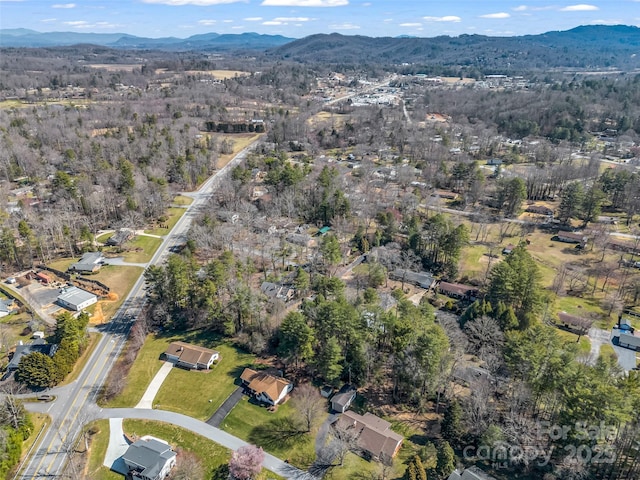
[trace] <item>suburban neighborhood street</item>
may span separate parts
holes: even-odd
[[[27,404],[27,408],[34,411],[42,411],[44,406],[51,419],[51,425],[43,435],[38,447],[25,461],[17,478],[24,480],[33,479],[56,478],[63,472],[69,453],[73,450],[78,434],[84,425],[98,418],[120,417],[125,418],[144,418],[161,421],[174,422],[197,433],[205,434],[209,438],[230,448],[241,446],[244,442],[200,421],[168,412],[141,409],[101,410],[96,406],[96,398],[111,368],[115,363],[126,341],[129,330],[144,306],[146,293],[144,277],[140,276],[122,306],[111,321],[100,328],[103,334],[98,344],[77,380],[66,386],[52,389],[48,393],[57,397],[53,404]],[[222,183],[232,168],[240,163],[259,140],[258,139],[238,154],[224,167],[206,181],[198,191],[189,194],[194,200],[157,250],[149,264],[161,264],[168,257],[170,247],[184,243],[191,224],[212,194]],[[265,456],[265,467],[273,470],[288,478],[298,478],[299,472],[287,473],[292,468],[272,456]]]

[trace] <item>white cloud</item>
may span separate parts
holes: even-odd
[[[283,22],[271,20],[272,21],[268,21],[262,22],[262,25],[269,26],[276,26],[283,25]]]
[[[242,19],[245,21],[254,22],[261,21],[264,19],[261,17],[250,17]]]
[[[223,23],[233,23],[233,20],[229,19],[225,19],[224,21],[223,19]]]
[[[393,21],[393,19],[391,18],[386,18],[382,21],[385,23],[389,23]]]
[[[360,26],[351,23],[345,22],[347,23],[337,24],[331,24],[329,25],[329,29],[334,30],[355,30],[360,29]]]
[[[245,27],[241,25],[239,26],[232,26],[231,29],[240,30],[240,29],[244,29]]]
[[[88,23],[87,21],[67,21],[62,23],[70,26],[79,27],[85,25],[89,24]]]
[[[263,0],[260,6],[299,7],[331,7],[344,6],[349,4],[349,0]]]
[[[427,16],[423,17],[424,20],[430,22],[460,22],[461,18],[457,16],[446,16],[438,17],[430,16]]]
[[[501,12],[497,13],[494,13],[490,14],[480,15],[480,18],[493,19],[503,19],[510,18],[510,14],[505,12]]]
[[[594,5],[582,4],[578,4],[576,5],[571,5],[560,9],[560,11],[568,12],[581,11],[596,11],[600,9],[596,6]]]
[[[521,5],[512,9],[514,11],[525,11],[529,8],[525,5]]]
[[[161,4],[173,6],[195,5],[196,6],[207,6],[223,4],[227,4],[243,2],[245,3],[249,0],[141,0],[145,3],[154,4]]]
[[[51,23],[57,21],[57,19],[55,18],[46,18],[48,19],[43,19],[39,21],[42,23]]]
[[[216,24],[217,22],[216,20],[210,19],[203,19],[196,22],[200,25],[206,26],[210,26]]]
[[[361,6],[365,7],[369,7],[373,4],[370,2],[366,2],[361,4],[363,5]]]
[[[61,9],[71,9],[76,7],[76,4],[72,3],[67,3],[65,4],[56,4],[52,5],[52,8]]]
[[[423,25],[420,23],[403,23],[398,25],[401,27],[420,27]]]
[[[275,20],[273,21],[290,22],[307,22],[311,20],[311,18],[307,17],[278,17],[273,19]]]

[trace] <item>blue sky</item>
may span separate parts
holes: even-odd
[[[53,0],[0,0],[0,28],[28,28],[40,31],[67,31],[112,33],[119,32],[148,37],[174,36],[184,38],[192,35],[210,32],[227,33],[258,32],[300,38],[311,34],[337,32],[350,35],[387,36],[409,35],[427,37],[442,35],[478,34],[506,36],[541,33],[553,30],[564,30],[586,24],[623,24],[640,26],[640,0],[444,0]]]

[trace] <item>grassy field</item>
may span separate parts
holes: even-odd
[[[220,169],[226,165],[235,155],[245,148],[251,143],[259,138],[262,134],[220,134],[216,133],[210,135],[218,140],[219,144],[225,140],[231,141],[233,145],[233,152],[230,154],[220,154],[217,163],[217,168]]]
[[[159,391],[154,401],[154,407],[181,413],[203,420],[208,419],[236,387],[235,383],[243,368],[252,364],[254,356],[241,352],[230,344],[218,342],[217,338],[198,332],[179,336],[149,336],[132,367],[127,379],[127,383],[123,393],[108,403],[108,407],[133,407],[138,403],[149,384],[162,365],[160,356],[172,341],[180,340],[189,342],[218,350],[222,358],[209,372],[189,371],[178,368],[172,369],[168,377]]]
[[[211,479],[228,478],[223,473],[230,457],[230,451],[216,443],[182,428],[165,423],[142,420],[125,419],[123,426],[125,433],[131,436],[138,436],[151,435],[167,441],[178,451],[183,450],[194,454],[200,462],[204,471],[204,478]],[[278,480],[283,478],[264,469],[255,480]]]
[[[185,213],[186,209],[181,207],[171,207],[167,209],[165,214],[166,220],[160,223],[169,228],[160,228],[160,225],[150,229],[145,229],[145,233],[153,235],[165,236],[170,232],[181,217]],[[137,238],[151,238],[149,237],[142,237],[138,236]],[[181,197],[184,198],[189,198],[187,197]]]
[[[114,472],[103,465],[104,458],[108,447],[109,439],[109,419],[104,419],[93,422],[85,428],[97,432],[91,438],[89,453],[85,470],[87,478],[94,480],[122,480],[123,476]]]
[[[149,236],[137,235],[134,239],[126,243],[125,247],[128,251],[122,255],[125,261],[133,263],[145,263],[149,262],[162,242],[162,240],[158,238]],[[165,234],[170,231],[171,230],[165,230]],[[184,209],[178,209],[182,211]]]
[[[228,343],[214,343],[203,342],[204,346],[216,349],[221,353],[221,359],[208,371],[189,371],[178,368],[173,368],[154,400],[155,407],[180,413],[202,420],[207,420],[236,388],[236,382],[244,367],[253,365],[254,356],[240,351]],[[184,339],[181,337],[171,337],[171,341]]]
[[[98,273],[91,276],[91,278],[99,281],[110,287],[112,291],[119,297],[114,301],[102,300],[98,303],[102,309],[105,320],[109,320],[119,308],[137,280],[144,271],[143,267],[121,266],[105,266]]]
[[[316,429],[312,429],[311,433],[301,435],[291,443],[284,442],[279,435],[265,435],[263,430],[272,431],[277,431],[277,426],[270,430],[269,426],[273,421],[275,425],[285,420],[294,413],[291,404],[287,402],[279,406],[275,412],[270,412],[263,406],[256,404],[245,395],[225,419],[220,428],[251,443],[258,445],[279,458],[288,460],[292,464],[305,470],[312,463],[315,458],[314,444]]]
[[[39,444],[42,438],[38,436],[44,426],[50,424],[50,418],[48,415],[39,413],[31,413],[30,417],[34,427],[31,435],[23,442],[22,447],[22,453],[20,461],[21,466],[30,448],[36,443],[36,440]],[[13,478],[12,476],[7,478]]]
[[[104,405],[111,408],[124,407],[134,407],[140,400],[150,382],[161,367],[162,363],[159,359],[160,355],[165,351],[170,341],[164,338],[160,338],[150,335],[141,349],[127,377],[126,386],[121,394],[109,402]]]
[[[558,328],[556,331],[557,335],[566,343],[576,343],[578,339],[578,335],[568,331]],[[579,354],[586,355],[590,353],[591,348],[591,344],[589,338],[583,335],[578,342],[578,346]]]
[[[460,274],[467,277],[478,281],[483,281],[488,267],[490,259],[488,255],[489,249],[486,245],[471,245],[463,249],[460,264]],[[498,248],[494,249],[494,254],[499,257],[491,259],[491,265],[497,264],[502,258]]]
[[[47,266],[54,269],[64,272],[66,272],[70,265],[77,262],[79,259],[79,257],[75,258],[64,258],[53,261],[48,263]]]
[[[95,241],[99,243],[104,243],[110,238],[114,235],[115,232],[108,232],[95,237]]]
[[[173,199],[172,203],[176,205],[185,206],[187,206],[193,203],[193,199],[189,197],[181,195],[178,195]]]

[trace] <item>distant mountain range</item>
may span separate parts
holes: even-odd
[[[196,35],[183,39],[174,37],[156,38],[139,37],[122,33],[104,33],[52,32],[43,33],[32,30],[19,28],[21,29],[0,29],[0,47],[46,47],[65,46],[81,44],[89,44],[115,48],[132,49],[187,50],[236,50],[240,49],[261,50],[279,46],[294,40],[280,35],[265,35],[254,33],[230,34],[222,34],[212,33]]]
[[[339,34],[319,34],[297,39],[276,35],[264,35],[255,33],[229,34],[207,33],[182,39],[173,37],[159,38],[144,38],[121,33],[105,34],[94,33],[56,32],[42,33],[27,29],[0,29],[0,47],[48,47],[90,44],[120,49],[146,49],[176,51],[236,51],[243,50],[264,51],[268,58],[310,63],[356,65],[365,63],[386,65],[395,64],[448,67],[486,73],[492,71],[546,70],[555,68],[596,69],[621,69],[627,71],[640,70],[640,27],[620,25],[612,26],[595,25],[577,27],[567,31],[555,31],[542,34],[513,37],[493,37],[480,35],[442,36],[432,38],[347,36]]]
[[[579,26],[569,31],[555,31],[542,34],[513,37],[494,37],[478,35],[463,35],[456,37],[442,36],[431,38],[404,38],[353,36],[346,36],[335,33],[312,35],[269,50],[269,56],[309,63],[359,64],[364,63],[434,65],[476,68],[484,72],[494,69],[526,70],[556,68],[570,68],[589,69],[618,68],[628,70],[640,69],[640,28],[622,25],[612,26]]]

